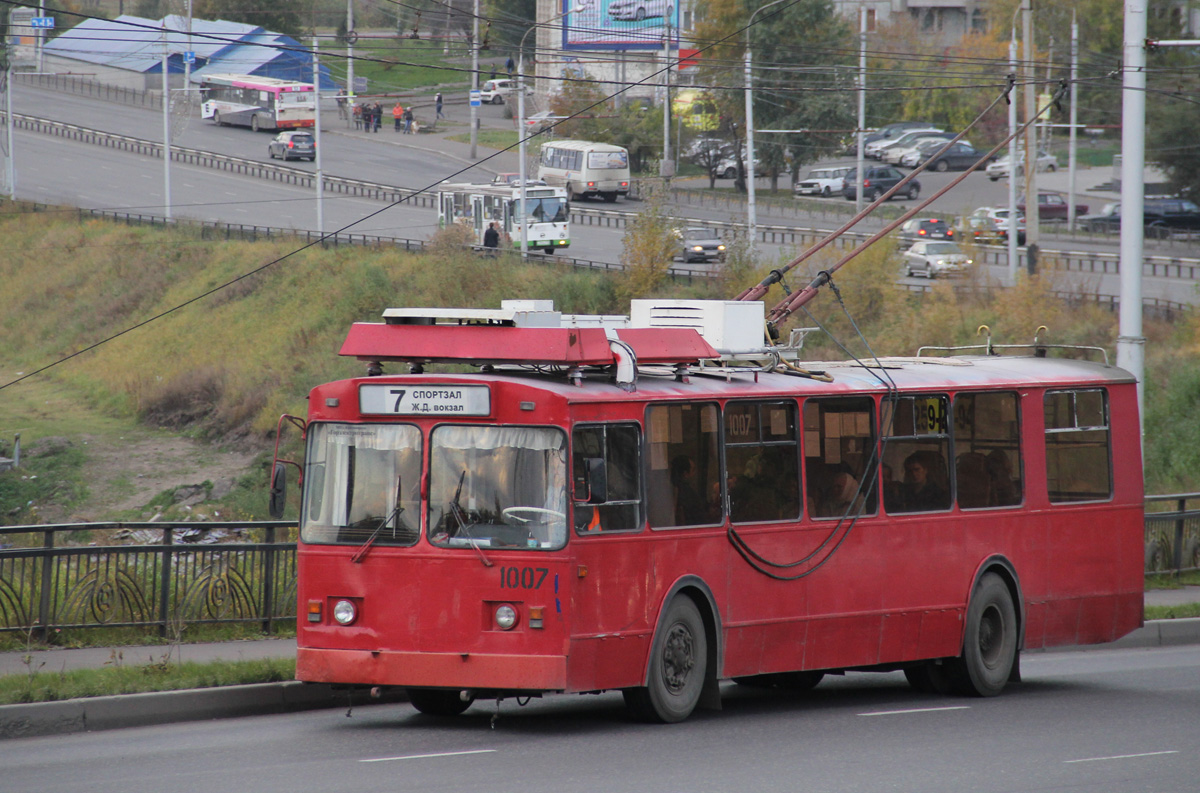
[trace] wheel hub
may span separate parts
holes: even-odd
[[[679,693],[686,685],[688,677],[695,664],[693,638],[690,631],[683,625],[674,625],[668,634],[663,650],[663,677],[667,687],[674,693]]]

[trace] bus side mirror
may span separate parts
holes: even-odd
[[[273,472],[269,496],[269,514],[273,519],[283,519],[286,505],[287,487],[286,465],[281,462],[276,462]]]
[[[577,502],[592,504],[599,504],[607,502],[607,479],[606,466],[604,458],[590,458],[583,459],[583,471],[576,477],[574,499]]]

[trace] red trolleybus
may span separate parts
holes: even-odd
[[[1142,625],[1142,482],[1135,379],[1104,361],[1076,360],[1043,345],[967,354],[925,351],[913,358],[800,366],[793,347],[762,348],[762,303],[711,301],[635,301],[631,318],[562,316],[537,300],[493,310],[387,310],[383,322],[354,324],[340,353],[367,362],[367,376],[320,385],[309,394],[299,556],[298,679],[351,686],[404,686],[418,711],[459,714],[476,698],[620,690],[636,716],[664,722],[683,720],[698,706],[719,707],[719,682],[793,688],[814,686],[829,672],[902,670],[916,689],[991,696],[1019,677],[1020,650],[1111,641]],[[478,365],[472,374],[435,374],[425,368],[443,362]]]
[[[254,131],[311,127],[315,125],[316,109],[316,95],[311,84],[250,75],[224,74],[212,74],[204,77],[201,87],[205,100],[201,107],[201,116],[217,125],[233,125],[248,126]]]

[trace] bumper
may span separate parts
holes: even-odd
[[[297,652],[296,677],[301,681],[357,685],[381,685],[539,691],[564,691],[567,687],[567,656],[458,653],[429,653],[299,648]]]

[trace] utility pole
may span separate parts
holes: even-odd
[[[858,185],[856,191],[855,208],[856,214],[861,213],[863,206],[862,182],[865,162],[865,140],[866,72],[867,58],[866,54],[867,24],[867,8],[860,5],[859,57],[857,127],[857,175]]]
[[[1023,20],[1023,46],[1025,90],[1025,118],[1027,125],[1024,136],[1025,160],[1025,197],[1027,229],[1026,242],[1027,270],[1030,275],[1037,273],[1039,245],[1039,208],[1037,198],[1036,172],[1037,141],[1035,124],[1029,123],[1037,115],[1034,65],[1035,49],[1032,31],[1032,0],[1022,0]],[[1015,162],[1009,169],[1015,168]]]
[[[671,20],[668,16],[665,20],[665,30],[663,56],[665,64],[663,90],[663,154],[660,163],[660,176],[667,181],[674,176],[674,163],[671,156],[670,137],[670,124],[671,106],[670,102],[671,46]]]
[[[354,75],[354,49],[353,45],[357,37],[354,28],[354,0],[347,0],[346,45],[347,69],[347,83],[345,87],[346,103],[345,108],[351,116],[355,100]],[[318,159],[320,155],[318,151]]]
[[[1144,405],[1144,345],[1142,306],[1142,272],[1144,260],[1144,178],[1147,0],[1125,0],[1122,91],[1122,141],[1120,249],[1119,268],[1120,275],[1119,332],[1117,343],[1117,363],[1136,377],[1139,411]]]
[[[472,67],[471,86],[473,91],[479,91],[479,0],[474,0],[473,7]],[[472,160],[477,159],[478,122],[478,107],[472,100],[469,104],[470,142],[470,156]],[[520,130],[518,134],[523,134],[525,130]]]
[[[1009,58],[1010,74],[1014,81],[1014,85],[1010,91],[1008,106],[1008,123],[1010,139],[1008,149],[1008,213],[1007,254],[1010,284],[1015,285],[1019,270],[1018,249],[1019,233],[1017,219],[1017,181],[1016,168],[1018,147],[1015,135],[1017,128],[1017,101],[1015,81],[1017,74],[1017,46],[1015,24],[1014,20],[1009,47]]]
[[[313,83],[315,102],[314,137],[315,155],[314,161],[315,169],[315,176],[314,180],[316,192],[317,232],[324,236],[323,196],[322,146],[321,141],[321,104],[320,79],[318,53],[318,39],[314,32],[313,39],[312,58]]]
[[[1073,12],[1071,30],[1070,55],[1071,60],[1070,71],[1069,147],[1068,152],[1068,190],[1070,198],[1068,202],[1068,229],[1073,231],[1075,227],[1076,211],[1076,205],[1073,199],[1076,185],[1077,147],[1077,119],[1078,35],[1079,31],[1074,10]]]
[[[167,35],[165,19],[162,27],[163,43],[161,64],[162,72],[162,103],[163,137],[164,189],[164,214],[169,221],[172,217],[171,176],[170,172],[171,154],[171,132],[170,99],[171,91],[169,83],[169,57]]]

